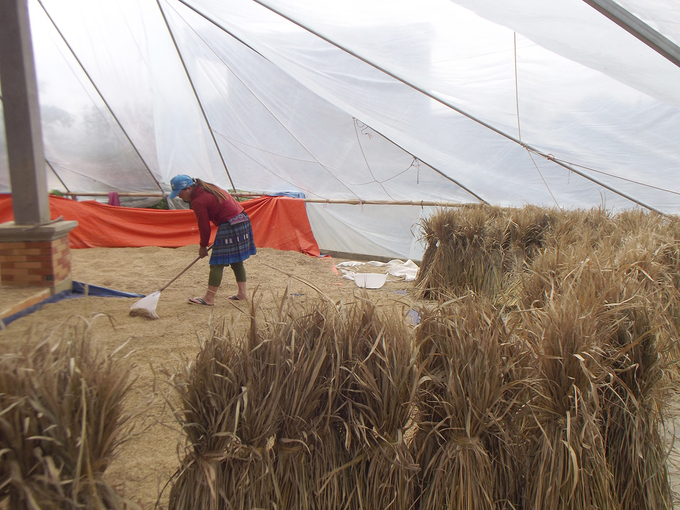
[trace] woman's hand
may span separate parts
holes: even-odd
[[[207,247],[205,247],[201,246],[199,249],[199,258],[203,258],[207,256],[208,255],[208,251]]]

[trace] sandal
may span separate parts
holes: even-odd
[[[229,300],[241,300],[236,296],[238,295],[233,295],[228,297]]]
[[[193,298],[189,298],[189,303],[196,304],[198,304],[206,306],[214,306],[214,304],[208,304],[203,298],[199,297],[195,297]]]

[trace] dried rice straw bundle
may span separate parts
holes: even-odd
[[[524,335],[534,346],[537,356],[540,378],[528,406],[533,419],[525,421],[524,434],[532,441],[526,473],[526,495],[523,509],[559,508],[564,509],[619,509],[602,433],[602,390],[608,379],[604,365],[602,343],[617,327],[609,318],[606,307],[593,286],[591,292],[585,291],[583,280],[592,283],[592,279],[576,277],[546,299],[542,307],[519,312],[518,333]],[[582,269],[579,276],[586,277],[594,273]]]
[[[331,391],[331,381],[335,371],[326,339],[332,332],[338,311],[326,301],[309,305],[296,307],[294,301],[286,301],[286,306],[280,309],[277,321],[271,320],[264,322],[271,331],[264,335],[261,329],[257,331],[261,339],[285,339],[288,362],[288,368],[280,402],[282,417],[272,450],[275,459],[273,473],[278,488],[279,508],[302,509],[320,508],[316,494],[323,474],[317,471],[315,461],[324,451],[328,434],[329,398]],[[285,316],[280,312],[286,310]]]
[[[416,283],[423,297],[433,299],[447,299],[470,290],[485,295],[493,295],[500,285],[504,262],[502,247],[504,237],[503,222],[495,221],[502,214],[500,209],[488,207],[464,207],[453,210],[448,208],[422,221],[421,226],[427,246],[417,278]]]
[[[607,225],[611,236],[600,239],[593,250],[590,242],[569,245],[560,250],[546,250],[523,276],[525,294],[519,306],[541,308],[544,312],[554,315],[555,301],[566,309],[579,303],[581,311],[574,311],[582,322],[590,325],[591,346],[599,352],[598,369],[605,377],[598,376],[601,431],[617,499],[623,508],[668,508],[670,497],[665,451],[660,431],[671,390],[669,383],[678,377],[677,357],[672,350],[676,344],[678,299],[677,269],[674,265],[677,249],[664,232],[666,228],[653,217],[629,215],[624,220],[625,229],[613,223]]]
[[[665,368],[659,348],[663,341],[649,321],[649,315],[640,302],[640,307],[626,306],[617,311],[619,328],[608,347],[612,380],[603,390],[604,434],[608,461],[614,476],[615,485],[622,509],[631,510],[640,508],[673,509],[673,504],[667,462],[667,449],[661,432],[664,426],[664,413],[670,391],[663,373]]]
[[[561,211],[555,224],[554,237],[558,246],[565,247],[571,245],[581,245],[588,246],[590,250],[597,248],[602,240],[608,238],[619,239],[621,231],[617,228],[615,219],[612,213],[603,208],[594,208],[589,210],[578,209],[569,211]]]
[[[668,354],[677,340],[677,330],[668,314],[668,286],[662,283],[666,271],[655,259],[655,253],[643,250],[639,253],[631,249],[619,252],[617,271],[613,272],[621,281],[616,290],[607,299],[615,328],[604,344],[610,381],[603,389],[604,434],[608,461],[613,474],[622,509],[650,508],[667,509],[673,508],[667,462],[667,449],[661,434],[669,398],[674,392],[673,380],[677,378],[677,358]]]
[[[123,408],[130,388],[129,375],[132,366],[116,352],[106,355],[93,347],[93,322],[84,320],[50,332],[37,343],[30,341],[0,356],[0,489],[0,500],[8,498],[11,509],[59,508],[64,509],[120,509],[137,507],[121,497],[102,477],[129,432],[130,414]]]
[[[646,315],[653,319],[655,330],[663,331],[665,345],[658,351],[669,361],[680,358],[677,342],[670,342],[669,338],[676,337],[680,327],[680,240],[677,220],[673,221],[650,214],[633,216],[631,212],[626,219],[627,224],[621,229],[631,228],[632,232],[623,239],[619,250],[612,254],[612,267],[619,269],[629,286],[628,296],[635,294],[641,298]],[[664,372],[678,379],[677,365],[673,364]],[[618,295],[613,302],[620,302]]]
[[[552,292],[546,286],[550,286],[579,265],[588,260],[592,253],[598,251],[605,240],[612,246],[620,244],[621,240],[620,231],[610,213],[603,209],[564,211],[538,208],[533,214],[535,221],[534,229],[540,229],[541,234],[540,241],[529,245],[526,250],[527,256],[505,273],[500,292],[496,295],[494,301],[496,305],[523,308],[530,306],[541,306],[542,297]],[[530,234],[532,227],[528,227],[525,236]]]
[[[508,306],[512,306],[519,309],[542,308],[549,306],[551,299],[564,291],[572,294],[575,299],[583,299],[592,303],[602,303],[599,294],[606,288],[616,288],[619,283],[612,280],[611,252],[600,250],[593,250],[589,239],[565,245],[551,243],[537,255],[533,261],[523,271],[516,273],[514,286],[507,286],[502,301]],[[508,292],[512,288],[512,295]],[[575,297],[580,292],[581,296]]]
[[[666,223],[660,215],[631,211],[614,215],[603,209],[555,212],[551,217],[551,228],[533,258],[528,259],[525,267],[516,264],[516,270],[506,275],[502,292],[496,302],[508,306],[542,306],[533,301],[546,293],[546,284],[552,285],[553,280],[559,281],[570,272],[593,257],[603,261],[606,270],[617,267],[613,261],[615,254],[625,252],[636,246],[656,254],[660,249],[668,257],[671,240],[665,239],[667,228]],[[678,272],[669,265],[672,274]]]
[[[427,246],[416,283],[425,298],[446,299],[470,291],[493,299],[500,291],[509,274],[516,271],[533,258],[546,243],[559,217],[556,211],[537,207],[527,207],[520,209],[503,209],[487,207],[476,207],[442,211],[420,223]]]
[[[223,328],[214,332],[185,372],[174,373],[172,382],[183,404],[175,413],[187,436],[187,452],[171,493],[170,508],[276,508],[301,509],[357,507],[370,508],[409,508],[414,500],[416,467],[405,435],[413,421],[413,401],[417,386],[417,375],[411,354],[411,336],[403,322],[381,317],[365,298],[361,303],[338,308],[327,302],[303,306],[283,299],[280,307],[262,320],[253,321],[247,338],[239,342]]]
[[[505,272],[512,272],[522,268],[536,256],[552,236],[562,213],[554,209],[544,208],[533,206],[527,206],[522,208],[504,210],[506,219],[505,234],[503,245],[506,261]]]
[[[637,209],[623,211],[613,216],[613,230],[609,233],[612,238],[618,239],[622,242],[628,239],[641,236],[645,237],[651,234],[660,238],[668,240],[673,239],[673,225],[678,225],[678,219],[668,216],[663,216],[658,213]]]
[[[253,320],[248,338],[241,343],[224,328],[214,331],[186,372],[173,374],[173,384],[183,404],[175,413],[186,435],[188,450],[171,492],[169,508],[221,508],[240,509],[263,508],[316,508],[313,498],[316,474],[311,470],[311,457],[319,447],[318,423],[325,414],[324,403],[328,389],[325,379],[329,370],[324,342],[319,338],[327,320],[318,309],[300,316],[286,316],[282,306],[278,316],[265,319],[264,326]]]
[[[495,508],[518,508],[521,502],[522,482],[519,474],[526,461],[519,417],[530,384],[531,358],[525,345],[505,326],[501,313],[486,300],[468,298],[442,307],[424,316],[417,331],[419,357],[423,365],[421,413],[422,417],[419,436],[422,492],[420,502],[420,509]]]
[[[416,424],[418,371],[412,349],[412,334],[403,318],[396,311],[386,312],[379,310],[369,301],[364,293],[357,303],[345,307],[335,321],[333,334],[327,338],[329,355],[332,359],[334,368],[332,383],[329,393],[329,421],[324,433],[324,454],[316,457],[318,471],[324,473],[318,493],[319,508],[403,509],[412,507],[415,501],[417,469],[413,439]]]
[[[186,370],[171,375],[171,383],[179,396],[180,407],[174,410],[176,418],[182,427],[182,431],[186,439],[187,449],[171,490],[168,509],[207,508],[225,508],[224,500],[235,499],[234,493],[239,491],[239,476],[245,486],[251,481],[249,467],[262,459],[262,453],[243,441],[238,434],[241,408],[248,400],[247,393],[242,389],[245,379],[244,356],[241,348],[213,331],[211,337],[204,341],[195,361],[187,365]],[[232,467],[235,481],[224,471],[223,464]]]

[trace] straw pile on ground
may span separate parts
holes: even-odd
[[[340,309],[326,301],[307,309],[285,300],[280,309],[262,323],[253,321],[248,338],[234,338],[225,325],[205,341],[196,360],[187,365],[187,370],[171,375],[182,404],[175,413],[187,436],[187,451],[170,495],[170,509],[225,508],[241,509],[264,508],[312,509],[331,508],[408,508],[415,497],[417,467],[410,442],[417,377],[409,335],[401,318],[383,315],[367,300]]]
[[[130,386],[129,377],[130,365],[114,353],[106,355],[97,351],[92,342],[89,323],[80,320],[23,342],[12,352],[7,352],[0,357],[0,473],[0,500],[7,498],[11,509],[121,509],[135,507],[120,496],[102,477],[118,449],[130,432],[128,425],[130,414],[123,409]]]
[[[559,215],[556,211],[535,207],[513,210],[490,207],[469,206],[453,209],[445,209],[421,222],[422,236],[426,246],[417,280],[422,296],[431,299],[445,299],[469,290],[477,294],[492,297],[499,292],[509,274],[533,258],[547,242],[547,237],[555,228]]]
[[[413,328],[397,312],[378,309],[367,299],[337,307],[325,301],[308,309],[286,301],[276,316],[254,322],[248,338],[235,338],[225,324],[205,341],[197,358],[171,377],[182,403],[175,413],[186,434],[186,453],[171,490],[170,508],[301,508],[433,509],[486,508],[496,509],[583,508],[621,509],[672,508],[664,445],[659,428],[669,381],[659,338],[654,331],[636,331],[646,326],[636,314],[642,313],[629,303],[588,316],[590,304],[562,296],[541,309],[509,311],[496,308],[490,300],[470,295],[421,312],[421,323]]]
[[[500,211],[492,208],[477,208],[469,211],[447,211],[425,221],[423,227],[428,246],[428,267],[424,259],[418,279],[421,295],[442,300],[470,294],[487,298],[504,311],[505,322],[529,346],[535,357],[537,382],[529,391],[530,419],[523,418],[522,437],[533,442],[525,482],[523,508],[672,508],[666,461],[667,447],[662,440],[663,420],[668,398],[677,392],[679,265],[680,248],[678,222],[655,214],[632,212],[615,215],[599,210],[563,213],[533,208]],[[468,260],[487,260],[489,276],[468,265]],[[480,226],[470,243],[470,223]],[[516,256],[526,246],[525,255]]]
[[[502,317],[487,300],[463,299],[425,314],[415,334],[423,376],[418,394],[421,410],[418,441],[421,497],[418,508],[436,509],[445,508],[511,508],[521,501],[524,439],[520,430],[523,407],[529,399],[531,358],[527,346],[506,327]]]
[[[671,509],[672,503],[663,430],[666,402],[678,386],[678,225],[662,218],[635,212],[614,217],[602,211],[563,213],[535,208],[518,211],[472,208],[429,219],[424,231],[431,241],[420,273],[420,292],[441,301],[418,310],[419,324],[411,325],[407,308],[377,308],[365,295],[350,303],[319,302],[302,306],[288,299],[267,316],[254,316],[248,337],[238,339],[225,323],[204,341],[198,357],[170,375],[180,403],[174,412],[186,436],[186,449],[171,492],[170,508],[405,509],[643,509]]]

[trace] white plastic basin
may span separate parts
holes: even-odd
[[[387,274],[369,273],[359,273],[354,275],[354,280],[357,286],[363,288],[376,289],[381,288],[384,284],[386,280]]]

